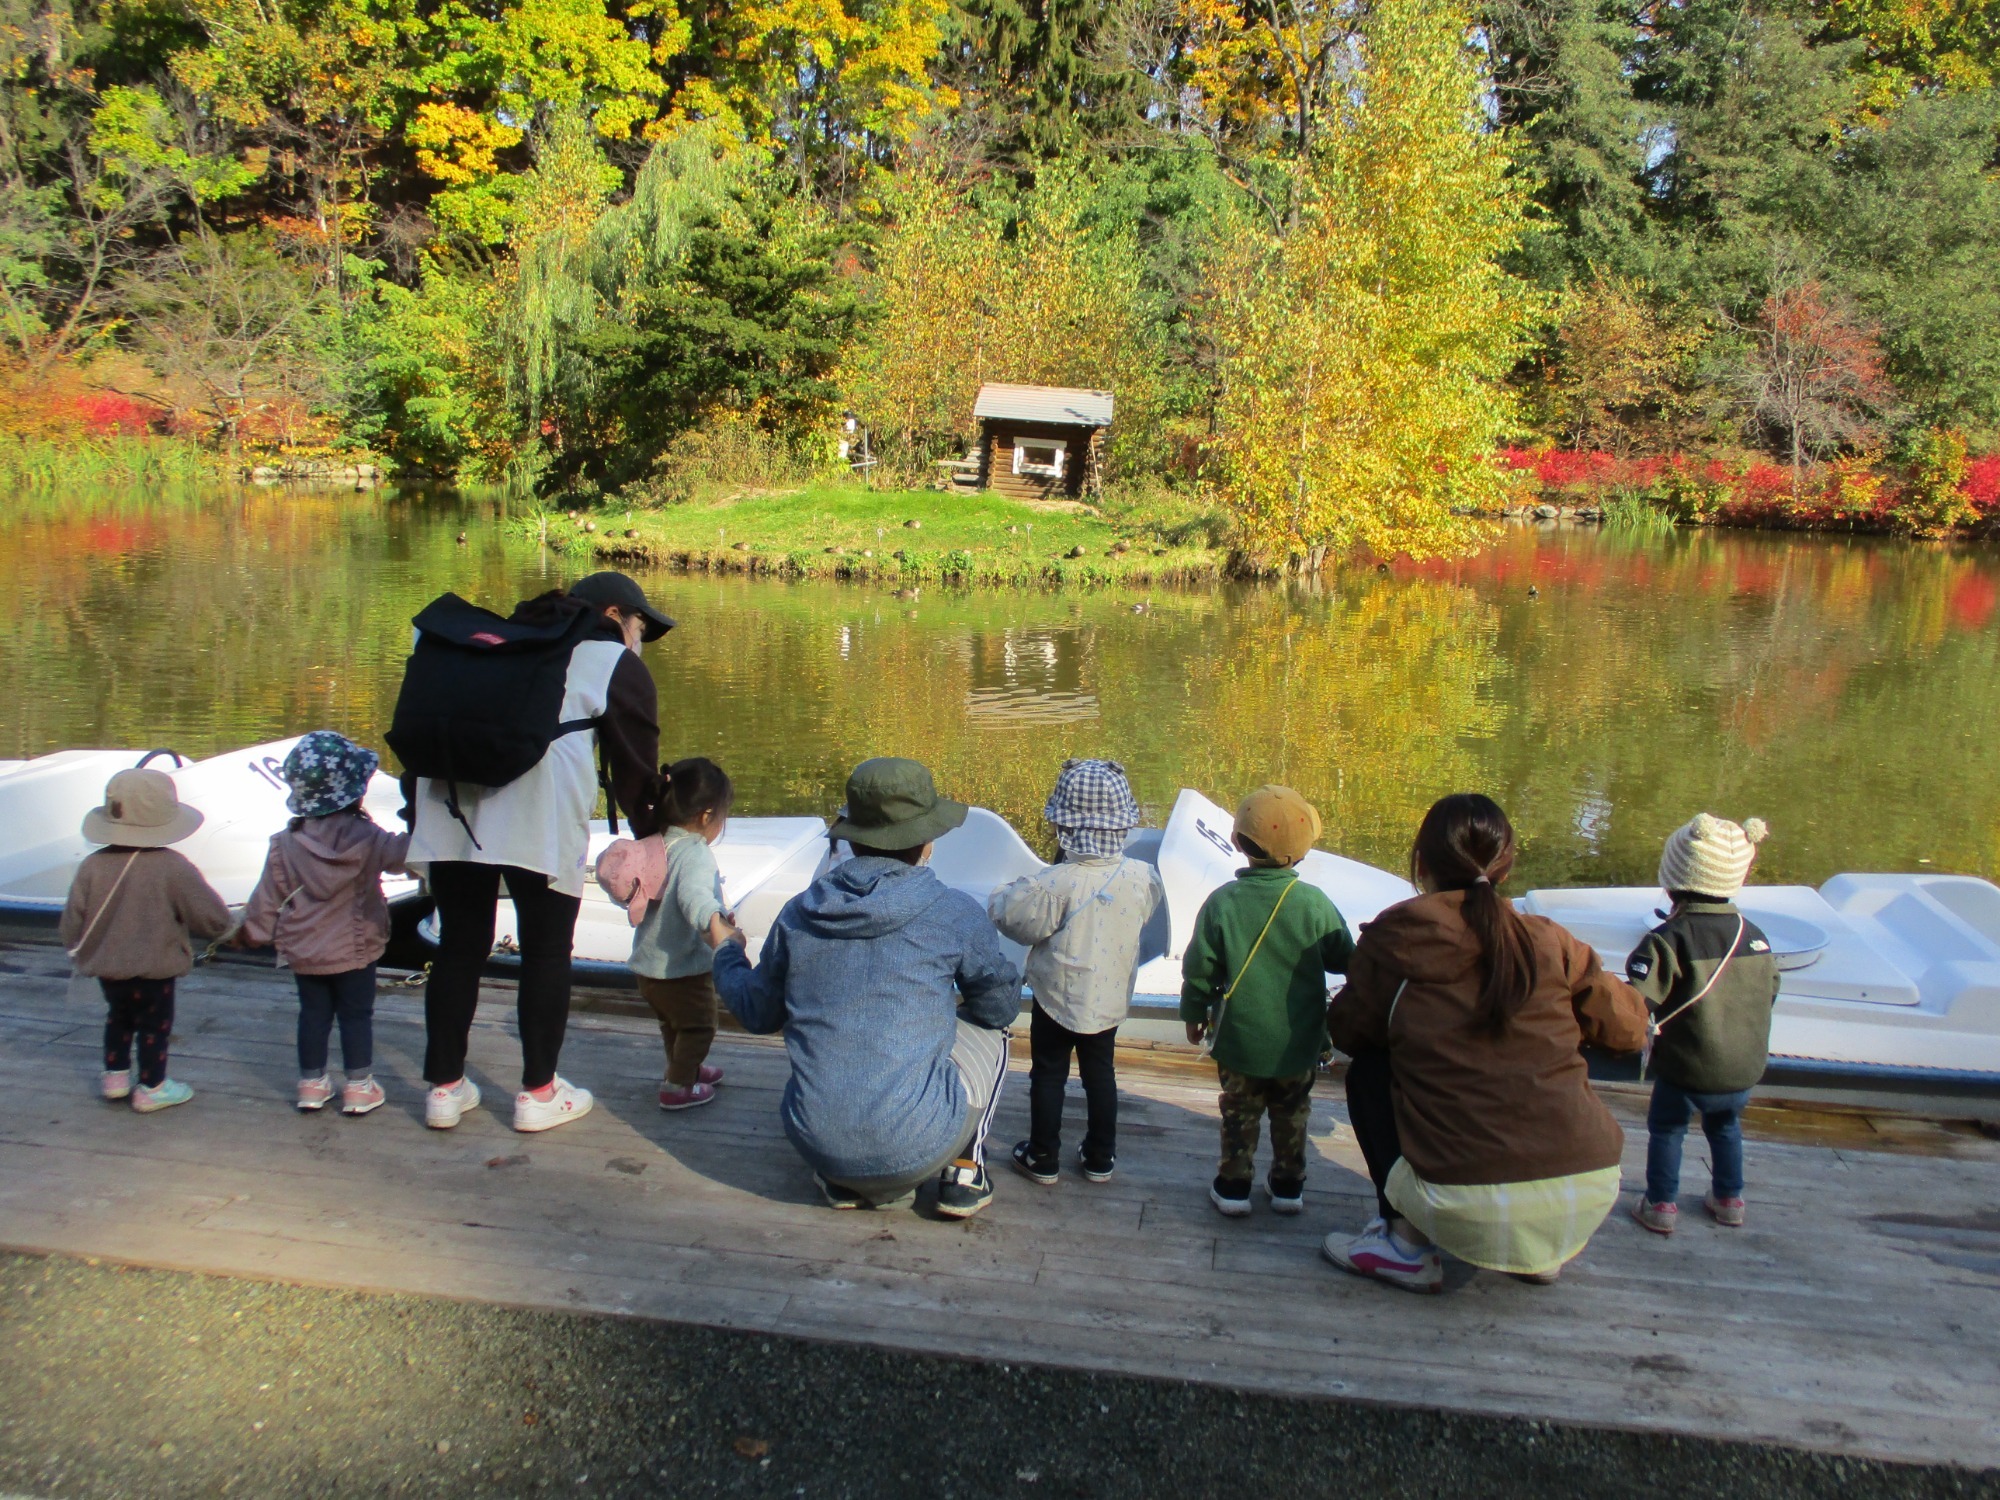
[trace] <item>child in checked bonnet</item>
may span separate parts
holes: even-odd
[[[640,993],[657,1016],[666,1052],[666,1073],[657,1098],[662,1110],[677,1111],[711,1103],[724,1073],[705,1061],[717,1030],[718,998],[712,975],[713,951],[735,931],[723,901],[719,871],[711,847],[725,832],[734,794],[731,780],[715,762],[695,756],[663,768],[662,833],[646,839],[615,841],[598,859],[599,886],[625,907],[636,929],[629,965],[637,976]]]
[[[382,829],[370,819],[362,803],[378,764],[378,755],[335,732],[321,729],[303,736],[286,757],[279,774],[291,788],[286,805],[295,816],[271,839],[264,870],[244,912],[239,941],[246,945],[275,944],[281,961],[292,969],[299,998],[297,1109],[317,1113],[335,1098],[328,1067],[330,1034],[338,1022],[345,1079],[340,1093],[341,1113],[360,1117],[382,1106],[387,1095],[372,1073],[372,1025],[376,996],[376,966],[388,943],[391,921],[380,883],[384,873],[402,872],[411,835]]]
[[[993,891],[987,913],[1004,936],[1030,947],[1024,977],[1033,997],[1031,1021],[1031,1136],[1014,1147],[1013,1163],[1021,1174],[1046,1187],[1058,1181],[1063,1102],[1073,1053],[1087,1100],[1087,1127],[1078,1164],[1088,1181],[1108,1181],[1115,1167],[1117,1097],[1115,1067],[1116,1031],[1130,1009],[1142,930],[1166,897],[1156,868],[1122,854],[1127,835],[1139,822],[1138,806],[1121,765],[1101,759],[1066,760],[1043,812],[1056,833],[1063,860]]]
[[[190,837],[204,821],[201,811],[179,804],[173,780],[161,771],[131,768],[109,778],[103,804],[85,815],[82,828],[85,839],[103,846],[79,863],[60,921],[60,936],[79,974],[98,979],[107,1008],[101,1093],[106,1101],[129,1101],[135,1112],[150,1113],[189,1101],[193,1090],[167,1075],[169,1041],[174,1019],[176,981],[193,967],[192,939],[220,938],[233,925],[227,906],[188,859],[168,846]],[[138,1054],[137,1080],[131,1072],[135,1043]]]

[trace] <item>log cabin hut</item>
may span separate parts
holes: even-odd
[[[1020,499],[1074,498],[1098,490],[1105,432],[1113,420],[1114,397],[1110,391],[987,383],[980,388],[973,413],[978,426],[978,486]]]

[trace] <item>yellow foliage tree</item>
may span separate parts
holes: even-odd
[[[1142,260],[1129,228],[1090,223],[1091,177],[1074,163],[1047,167],[1010,216],[982,210],[961,184],[921,167],[903,175],[884,204],[893,222],[877,254],[871,294],[880,312],[871,338],[856,353],[845,382],[858,411],[913,458],[969,433],[976,389],[985,381],[1112,388],[1119,398],[1112,456],[1144,440],[1158,398],[1158,340],[1142,281]]]
[[[1504,143],[1479,110],[1479,78],[1466,50],[1464,14],[1444,0],[1382,0],[1365,24],[1360,70],[1321,122],[1319,145],[1299,166],[1297,226],[1284,233],[1260,227],[1239,232],[1216,282],[1209,327],[1222,353],[1216,452],[1220,495],[1237,520],[1245,552],[1267,566],[1318,566],[1327,555],[1361,547],[1383,553],[1446,554],[1470,548],[1482,533],[1467,513],[1498,498],[1492,450],[1514,421],[1513,400],[1502,384],[1543,310],[1538,296],[1496,263],[1526,230],[1524,186],[1508,175]]]

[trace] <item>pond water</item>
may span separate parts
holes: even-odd
[[[2000,873],[2000,552],[1867,541],[1692,532],[1659,538],[1511,528],[1480,556],[1457,563],[1346,571],[1322,585],[1102,592],[933,591],[899,602],[886,587],[647,575],[643,582],[681,627],[646,654],[660,686],[666,750],[712,755],[734,775],[745,813],[827,813],[851,764],[873,753],[922,757],[949,793],[996,808],[1047,851],[1039,807],[1064,756],[1099,753],[1122,760],[1155,821],[1185,784],[1229,804],[1255,783],[1285,780],[1319,803],[1333,850],[1399,868],[1420,813],[1441,792],[1479,788],[1502,800],[1525,837],[1518,891],[1536,885],[1650,882],[1664,833],[1700,808],[1772,823],[1760,879],[1817,883],[1840,870],[1944,869]],[[0,756],[25,757],[69,746],[170,746],[195,756],[327,725],[380,746],[417,607],[445,588],[498,607],[582,572],[577,562],[507,536],[500,505],[455,498],[230,492],[202,496],[16,496],[0,523],[0,571],[9,626],[0,638]]]

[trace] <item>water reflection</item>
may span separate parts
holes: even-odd
[[[672,754],[710,753],[736,776],[746,809],[828,812],[853,761],[884,752],[921,756],[954,794],[995,806],[1046,847],[1038,809],[1064,756],[1096,753],[1122,759],[1154,818],[1186,784],[1228,801],[1261,780],[1290,780],[1322,806],[1331,848],[1400,866],[1417,816],[1439,792],[1479,786],[1505,801],[1527,836],[1522,875],[1532,884],[1647,880],[1665,831],[1699,807],[1772,821],[1762,878],[1818,881],[1843,868],[2000,869],[2000,750],[1990,729],[2000,700],[2000,562],[1991,550],[1692,533],[1659,540],[1516,530],[1476,559],[1347,573],[1320,587],[1084,594],[925,591],[911,602],[887,589],[659,576],[646,581],[682,627],[650,652]],[[105,495],[18,500],[0,524],[2,755],[86,744],[171,745],[194,755],[327,723],[379,744],[418,605],[445,588],[495,604],[565,581],[578,566],[504,537],[497,504],[387,496],[294,497],[269,492],[172,498]]]

